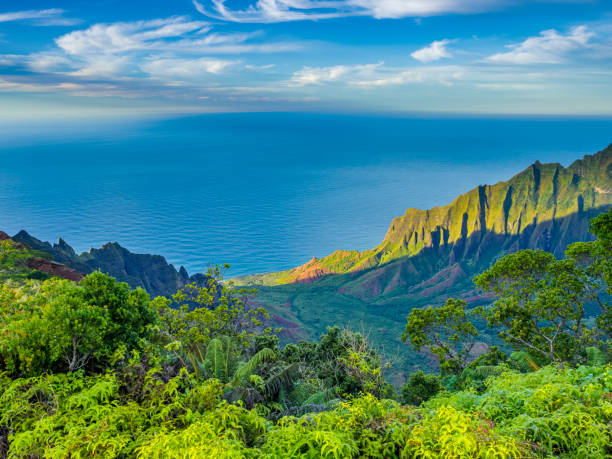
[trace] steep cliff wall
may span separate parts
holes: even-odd
[[[117,243],[108,243],[97,249],[92,249],[81,254],[76,254],[72,247],[61,239],[55,244],[41,241],[32,236],[25,231],[21,231],[12,239],[34,249],[51,254],[55,261],[66,265],[84,274],[99,270],[112,276],[118,280],[127,283],[132,287],[141,287],[154,296],[170,296],[187,284],[194,281],[198,282],[203,279],[203,275],[189,276],[186,270],[182,267],[177,271],[173,265],[167,263],[165,258],[158,255],[134,254]]]
[[[591,238],[588,232],[588,218],[612,205],[612,145],[605,150],[576,161],[566,168],[559,164],[542,164],[537,162],[507,181],[491,185],[482,185],[456,198],[451,204],[426,210],[408,209],[404,215],[393,220],[381,244],[368,252],[338,251],[322,259],[313,259],[305,265],[285,272],[242,277],[237,279],[238,284],[255,285],[277,285],[295,282],[309,283],[328,275],[364,271],[385,266],[397,260],[433,251],[441,255],[435,262],[443,267],[464,261],[480,264],[489,260],[492,250],[499,252],[515,251],[521,248],[541,248],[560,256],[568,243]]]

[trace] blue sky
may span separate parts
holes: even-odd
[[[158,114],[239,111],[440,112],[447,113],[612,115],[612,2],[608,0],[169,0],[72,0],[20,1],[4,0],[0,5],[0,119],[43,119],[132,116]]]

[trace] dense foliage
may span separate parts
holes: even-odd
[[[440,360],[441,375],[413,372],[399,392],[383,378],[390,364],[369,343],[366,335],[330,326],[317,342],[302,341],[281,347],[275,331],[267,327],[267,312],[252,304],[249,294],[221,281],[221,269],[209,270],[205,286],[190,285],[170,299],[153,298],[96,271],[77,283],[59,279],[33,280],[25,270],[2,281],[0,296],[0,457],[84,457],[354,458],[507,458],[530,457],[603,458],[612,456],[612,368],[609,351],[610,235],[612,212],[592,222],[598,241],[571,246],[564,261],[539,251],[523,251],[503,257],[475,281],[497,295],[489,308],[471,310],[463,300],[450,299],[442,307],[414,309],[408,318],[404,339],[417,349],[427,349]],[[509,347],[492,347],[476,356],[477,320],[488,320]],[[20,268],[18,247],[4,245],[10,257],[3,259],[5,272]],[[585,317],[588,307],[598,311],[596,319]]]
[[[26,262],[33,257],[46,258],[50,258],[49,254],[30,249],[9,239],[0,240],[0,281],[33,279],[44,280],[51,276],[37,270],[30,269]]]

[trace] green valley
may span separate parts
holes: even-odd
[[[464,298],[471,307],[485,304],[491,300],[474,286],[472,278],[504,255],[522,249],[542,249],[562,258],[566,246],[572,242],[592,240],[593,236],[589,231],[589,220],[612,205],[612,145],[600,152],[576,161],[566,168],[559,164],[542,164],[538,162],[505,182],[480,186],[457,198],[449,205],[428,210],[408,209],[404,215],[393,220],[381,244],[368,252],[338,251],[322,259],[313,259],[304,265],[288,271],[241,277],[232,280],[239,286],[252,286],[258,289],[257,303],[266,307],[283,329],[283,339],[287,341],[316,337],[330,324],[339,324],[365,332],[388,356],[396,356],[407,374],[426,363],[435,364],[431,356],[410,353],[399,339],[407,315],[414,307],[443,304],[449,296]],[[496,342],[494,336],[483,327],[482,348]]]

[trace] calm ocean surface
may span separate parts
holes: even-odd
[[[40,239],[54,241],[61,236],[79,252],[115,240],[133,252],[161,254],[177,267],[182,264],[192,273],[212,263],[231,263],[230,275],[283,270],[339,249],[368,249],[382,241],[390,220],[410,207],[427,208],[448,203],[457,195],[481,184],[507,179],[536,160],[568,164],[585,154],[594,153],[612,143],[612,119],[541,119],[413,118],[279,113],[273,114],[221,114],[95,125],[0,126],[0,229],[12,234],[23,228]]]

